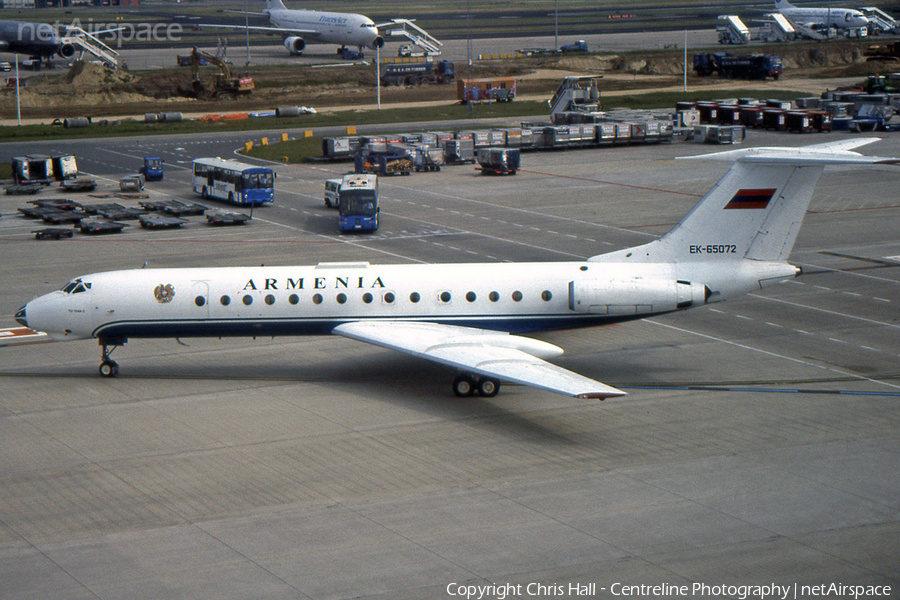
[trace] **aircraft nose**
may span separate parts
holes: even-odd
[[[26,314],[27,305],[25,305],[16,312],[14,317],[17,322],[23,326],[28,327],[27,319]]]

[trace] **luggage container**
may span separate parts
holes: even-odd
[[[570,128],[568,125],[545,126],[542,131],[542,138],[539,147],[546,149],[554,149],[566,147],[570,144],[571,137]]]
[[[596,142],[596,125],[592,123],[581,123],[583,124],[570,125],[570,141],[572,145],[577,145],[581,146],[594,145]]]
[[[645,122],[630,122],[631,134],[630,141],[643,141],[646,139],[646,135],[647,123]]]
[[[475,162],[475,154],[474,143],[471,137],[461,137],[463,138],[445,140],[443,145],[444,155],[444,160],[447,164],[452,163]]]
[[[736,105],[720,105],[717,112],[717,120],[718,124],[728,125],[740,123],[740,107]]]
[[[786,125],[785,110],[777,108],[768,108],[763,110],[763,127],[766,129],[773,129],[777,131],[783,131]]]
[[[501,130],[491,130],[487,132],[488,136],[488,146],[505,146],[507,141],[506,132]]]
[[[631,139],[632,131],[632,127],[630,123],[615,123],[615,127],[616,133],[615,138],[616,142],[623,142],[628,143]]]
[[[598,143],[612,143],[616,140],[617,128],[615,123],[600,123],[596,125],[596,137]]]
[[[694,127],[693,137],[693,141],[697,143],[734,144],[740,143],[745,139],[746,131],[744,125],[699,125]]]
[[[505,147],[520,148],[523,144],[523,130],[520,128],[510,128],[508,129],[499,130],[505,137]]]
[[[444,163],[444,152],[442,149],[420,144],[415,147],[414,152],[413,161],[414,167],[417,172],[424,171],[440,171],[441,167]]]
[[[490,130],[462,130],[456,134],[457,139],[471,138],[475,149],[488,146],[490,138]]]
[[[494,175],[515,175],[520,166],[520,153],[519,149],[509,148],[483,148],[478,150],[477,160],[483,174]]]
[[[697,102],[696,107],[700,114],[700,124],[709,123],[716,123],[718,119],[718,104],[716,103],[703,102],[703,103]]]
[[[813,120],[813,126],[817,132],[829,132],[833,130],[833,119],[831,114],[825,111],[817,110],[810,112]]]
[[[739,123],[747,127],[754,128],[763,126],[763,107],[757,106],[742,106],[740,109]]]
[[[814,131],[814,125],[812,117],[807,111],[787,111],[784,116],[785,118],[785,125],[784,129],[791,132],[805,133]]]

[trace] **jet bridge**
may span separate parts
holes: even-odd
[[[85,52],[89,53],[108,66],[114,69],[118,68],[118,61],[117,57],[119,53],[91,34],[79,27],[68,27],[61,38],[61,42],[71,44],[81,52],[78,60],[83,60]]]
[[[384,33],[393,37],[404,37],[411,40],[412,44],[422,49],[422,53],[418,53],[411,51],[406,52],[408,56],[419,55],[432,56],[436,56],[441,54],[442,43],[420,27],[414,24],[412,20],[402,19],[393,19],[388,23],[384,25]]]

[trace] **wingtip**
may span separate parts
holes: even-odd
[[[601,401],[610,398],[625,396],[628,393],[617,390],[613,391],[597,392],[588,392],[574,395],[576,399],[597,399]]]

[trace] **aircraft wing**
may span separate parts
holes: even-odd
[[[311,36],[316,36],[321,34],[321,31],[308,29],[290,29],[274,27],[258,26],[231,25],[215,24],[197,24],[198,28],[208,27],[213,28],[220,28],[246,30],[262,31],[278,33]]]
[[[563,351],[555,345],[530,338],[480,329],[425,322],[390,321],[358,321],[338,325],[331,333],[392,349],[481,376],[490,377],[506,382],[517,383],[576,397],[601,399],[625,395],[622,391],[552,364],[543,359],[560,355]]]

